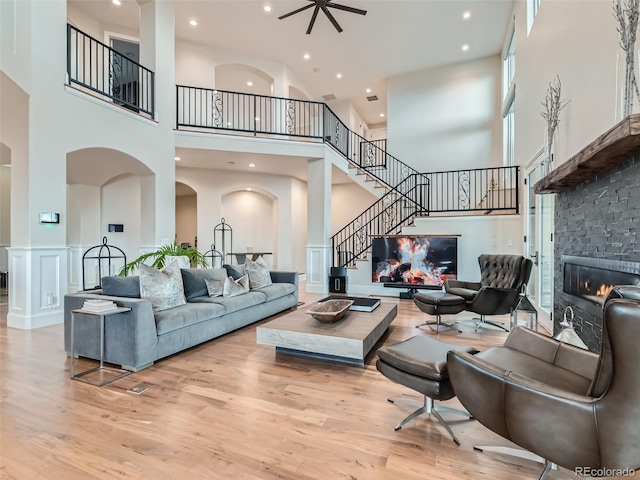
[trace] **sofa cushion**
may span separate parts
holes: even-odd
[[[124,277],[118,276],[107,276],[102,278],[102,295],[133,298],[140,298],[140,284],[138,276],[128,276]]]
[[[268,286],[253,290],[253,291],[258,292],[263,292],[266,296],[266,300],[270,301],[296,292],[296,286],[290,283],[274,283]]]
[[[266,296],[264,293],[254,290],[242,295],[231,297],[214,297],[204,296],[193,299],[190,303],[198,303],[217,304],[225,308],[225,314],[229,314],[250,307],[261,304],[266,302]]]
[[[140,264],[140,288],[141,298],[148,299],[151,303],[154,312],[175,308],[186,303],[183,289],[182,278],[178,262],[173,260],[161,271],[144,264]]]
[[[232,297],[236,296],[243,295],[249,292],[249,280],[248,275],[245,275],[236,280],[230,277],[227,277],[224,282],[223,289],[223,297]]]
[[[162,335],[178,329],[220,317],[225,314],[225,309],[222,305],[216,304],[196,304],[188,303],[178,307],[154,313],[157,334]]]
[[[246,274],[245,269],[244,263],[243,265],[233,265],[225,264],[224,263],[223,268],[225,268],[227,272],[227,275],[234,279],[235,280],[237,280]]]
[[[205,269],[181,269],[185,297],[187,301],[204,295],[208,295],[208,292],[205,280],[210,279],[208,280],[224,281],[227,276],[227,271],[223,268]]]
[[[268,286],[272,283],[268,266],[261,255],[255,262],[248,257],[246,259],[245,266],[245,270],[249,276],[250,286],[251,289],[255,289]]]

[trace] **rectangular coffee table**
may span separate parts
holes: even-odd
[[[377,309],[371,312],[348,311],[342,319],[337,322],[328,324],[317,321],[309,314],[305,313],[310,306],[304,307],[268,322],[256,329],[257,343],[275,346],[277,351],[363,365],[366,356],[390,325],[397,314],[397,305],[392,303],[382,303]]]

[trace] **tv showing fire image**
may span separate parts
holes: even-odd
[[[457,237],[441,236],[417,236],[399,235],[397,236],[376,237],[372,239],[372,282],[378,283],[417,286],[426,286],[439,287],[443,285],[446,279],[457,279]]]

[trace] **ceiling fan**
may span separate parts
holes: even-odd
[[[309,0],[310,4],[278,17],[281,20],[298,13],[311,8],[315,6],[306,34],[310,34],[316,20],[319,11],[322,10],[327,17],[339,33],[343,31],[339,24],[331,13],[328,8],[332,8],[361,15],[366,15],[367,12],[364,10],[333,3],[332,0]]]

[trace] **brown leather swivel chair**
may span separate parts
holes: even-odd
[[[546,464],[540,479],[544,478],[553,464],[573,470],[580,468],[585,475],[601,477],[588,471],[601,470],[633,471],[640,468],[640,349],[637,342],[640,337],[640,287],[615,287],[604,306],[604,324],[602,349],[599,355],[558,341],[522,327],[512,330],[503,347],[493,347],[474,355],[462,352],[449,352],[447,366],[451,382],[458,399],[473,417],[492,431],[545,460]]]
[[[480,319],[476,325],[476,332],[485,324],[493,325],[509,332],[509,329],[497,322],[487,320],[485,316],[511,314],[518,302],[521,292],[528,281],[532,270],[532,260],[519,255],[481,254],[478,259],[481,275],[480,283],[449,279],[445,281],[445,292],[465,298],[465,310],[480,314]]]

